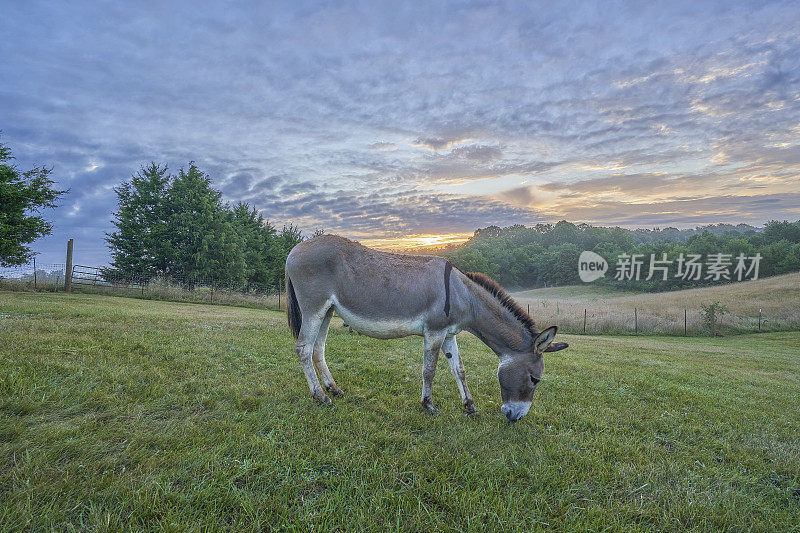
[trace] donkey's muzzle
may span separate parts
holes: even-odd
[[[525,402],[516,401],[512,402],[508,402],[503,404],[500,411],[507,417],[508,421],[512,423],[517,421],[527,414],[531,406],[531,402]]]

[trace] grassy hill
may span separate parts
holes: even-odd
[[[646,333],[683,334],[685,309],[686,310],[690,335],[707,333],[701,322],[700,314],[701,304],[719,301],[730,310],[722,319],[722,333],[749,333],[758,331],[759,309],[762,309],[762,331],[800,330],[800,272],[761,279],[710,287],[658,293],[634,293],[591,284],[530,290],[513,293],[514,298],[526,308],[529,304],[532,316],[541,325],[557,324],[571,332],[582,332],[584,309],[587,309],[587,332],[604,333],[632,333],[634,329],[634,308],[638,316],[639,331]]]
[[[800,524],[800,332],[710,338],[561,336],[572,346],[549,357],[529,415],[511,426],[501,414],[496,355],[469,334],[458,336],[467,373],[481,415],[473,420],[463,416],[455,382],[441,359],[433,394],[443,413],[434,417],[420,409],[421,339],[381,341],[347,333],[338,320],[329,337],[328,363],[346,394],[330,409],[311,401],[282,314],[258,309],[140,300],[96,295],[0,292],[0,530],[254,530],[277,528],[336,530],[552,530],[788,530]]]

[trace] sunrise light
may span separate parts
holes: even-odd
[[[360,242],[366,246],[376,249],[390,251],[423,250],[427,248],[432,249],[465,242],[474,234],[471,232],[467,233],[424,234],[414,234],[398,237],[361,239]]]

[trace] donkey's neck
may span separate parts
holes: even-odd
[[[475,335],[488,346],[499,355],[514,352],[521,352],[529,349],[531,340],[531,332],[514,315],[493,296],[477,285],[470,288],[473,297],[471,302],[470,316],[464,328]]]

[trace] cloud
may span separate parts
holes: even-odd
[[[341,190],[329,193],[316,191],[308,192],[296,198],[289,199],[270,197],[255,199],[259,205],[265,205],[268,212],[281,213],[289,219],[309,225],[313,220],[329,231],[344,233],[360,237],[379,235],[392,236],[414,233],[458,232],[465,228],[476,228],[487,224],[509,225],[519,223],[531,224],[544,220],[537,212],[529,208],[515,207],[485,196],[466,196],[450,194],[425,194],[384,188],[368,192]]]
[[[305,192],[312,191],[316,190],[318,187],[316,183],[309,181],[304,181],[300,182],[295,182],[282,186],[279,192],[282,195],[290,196]]]
[[[432,150],[439,150],[447,148],[454,144],[457,140],[451,140],[439,138],[417,138],[412,144],[415,146],[423,147]]]
[[[512,205],[523,206],[532,206],[536,199],[532,191],[530,186],[521,186],[499,192],[496,196],[503,201]]]
[[[632,227],[672,226],[683,227],[714,223],[744,223],[759,224],[766,220],[775,218],[772,213],[781,212],[781,218],[792,220],[800,219],[800,193],[766,194],[761,196],[743,195],[726,195],[702,198],[678,199],[670,201],[648,202],[630,202],[598,199],[587,203],[577,202],[560,208],[558,212],[573,221],[580,221],[598,224]]]
[[[502,151],[498,146],[480,145],[477,144],[458,147],[451,150],[451,154],[455,157],[463,158],[468,160],[484,162],[493,161],[502,158]]]
[[[396,151],[398,148],[396,144],[388,142],[381,141],[369,144],[369,148],[373,150],[384,151]]]

